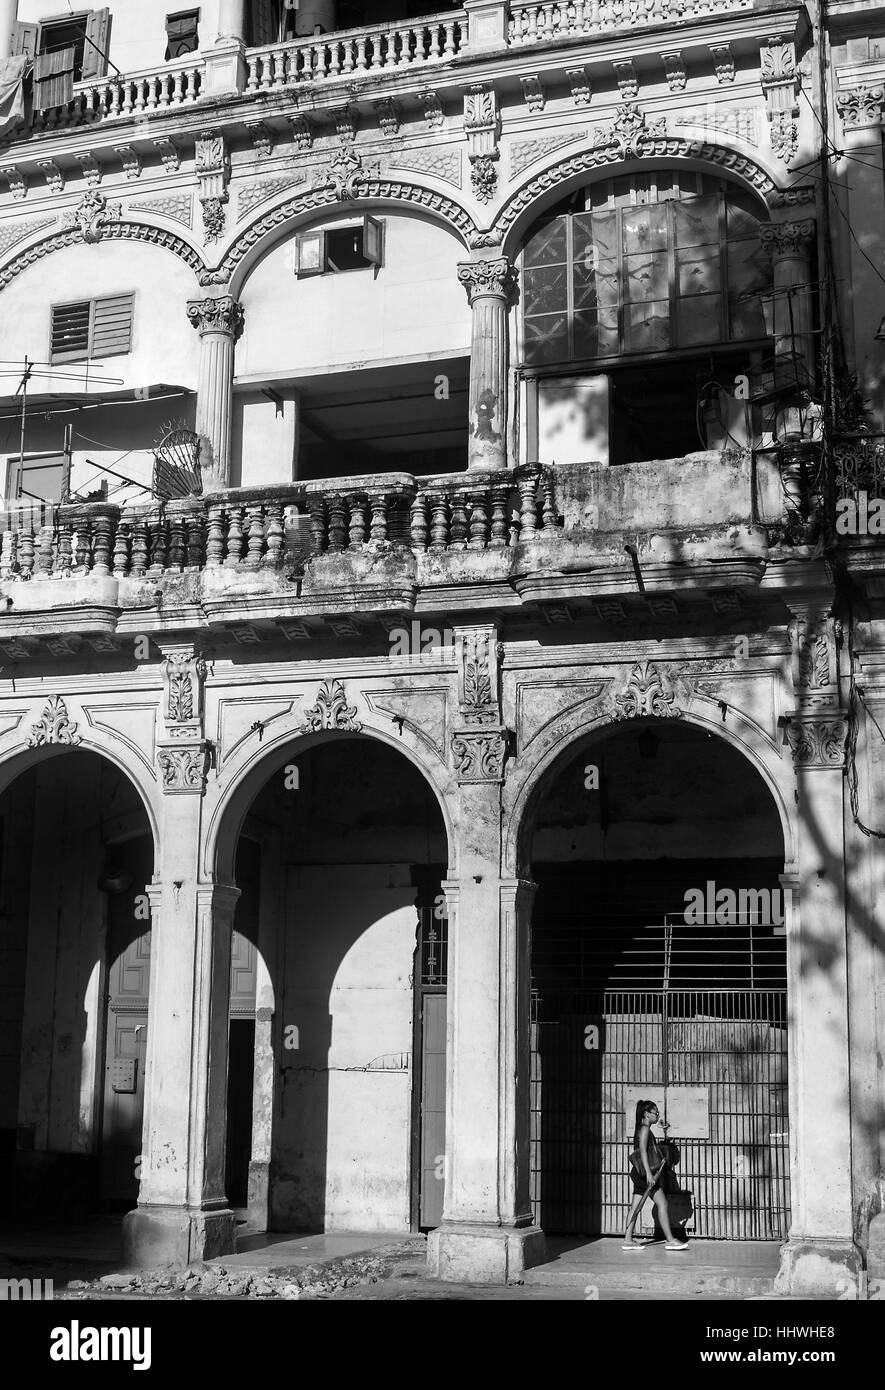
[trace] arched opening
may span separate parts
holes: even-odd
[[[637,1101],[655,1100],[671,1150],[667,1178],[672,1216],[696,1236],[740,1240],[782,1240],[789,1224],[786,965],[783,832],[774,798],[748,760],[722,738],[675,720],[633,720],[603,730],[569,749],[540,783],[531,820],[531,872],[537,887],[532,929],[532,1193],[535,1218],[549,1234],[622,1234],[631,1196],[628,1164]],[[642,1220],[653,1222],[649,1203]]]
[[[138,1197],[149,999],[150,907],[145,890],[153,875],[154,849],[150,820],[139,792],[121,769],[97,753],[75,749],[37,758],[8,784],[0,797],[0,1210],[6,1219],[71,1221],[100,1211],[119,1212],[134,1207]]]
[[[251,1133],[247,1186],[249,1228],[281,1231],[400,1230],[432,1227],[441,1220],[445,1142],[445,918],[441,889],[448,859],[447,833],[439,805],[427,781],[407,758],[382,742],[360,736],[335,735],[270,755],[276,766],[255,794],[242,823],[236,854],[236,881],[241,890],[234,925],[255,946],[251,974],[244,970],[231,1012],[231,1068],[245,1075],[250,1044],[242,1021],[252,1019],[251,1082],[229,1097],[228,1196],[232,1196],[234,1134]]]
[[[773,380],[772,266],[759,234],[769,215],[763,203],[736,181],[686,168],[642,168],[574,189],[530,226],[520,246],[521,302],[517,356],[525,385],[528,457],[547,463],[631,463],[758,441],[771,425],[771,391],[786,383]],[[778,361],[781,377],[788,364]]]

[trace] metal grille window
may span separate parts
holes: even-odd
[[[134,295],[128,294],[87,301],[80,301],[52,306],[50,359],[52,363],[125,354],[131,350],[133,306]]]
[[[523,253],[524,356],[526,365],[595,360],[766,337],[761,296],[770,286],[771,268],[759,245],[759,220],[746,193],[721,181],[695,176],[694,190],[675,179],[663,190],[660,174],[654,187],[642,186],[636,177],[617,179],[588,190],[584,212],[565,211],[538,224],[529,237]]]

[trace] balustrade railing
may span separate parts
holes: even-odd
[[[459,11],[407,23],[378,25],[311,38],[297,39],[248,50],[246,91],[253,92],[276,90],[295,84],[362,72],[419,66],[456,56],[466,46],[468,30],[466,13]]]
[[[201,94],[204,66],[202,58],[182,64],[175,64],[163,69],[77,82],[74,87],[74,98],[65,105],[33,113],[31,124],[33,130],[47,130],[84,124],[103,119],[130,115],[193,104]]]
[[[645,26],[670,22],[685,23],[708,15],[753,8],[754,0],[554,0],[541,3],[511,3],[508,27],[508,45],[524,46],[560,38],[601,33],[611,30]]]
[[[214,570],[296,572],[305,559],[363,549],[403,548],[420,554],[503,549],[539,537],[557,533],[560,526],[551,471],[532,465],[473,478],[468,473],[419,479],[404,474],[322,481],[275,489],[244,489],[180,501],[123,508],[105,502],[66,506],[39,504],[0,512],[0,581],[97,576],[130,579],[157,579],[166,574]]]

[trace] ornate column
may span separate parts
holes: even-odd
[[[773,266],[775,354],[787,357],[794,351],[793,344],[795,339],[795,355],[804,367],[809,381],[814,380],[814,340],[812,335],[811,276],[811,253],[816,224],[810,216],[799,219],[762,224],[760,230],[762,249],[772,257]]]
[[[469,434],[468,467],[503,468],[507,466],[508,334],[508,312],[516,277],[515,269],[506,256],[458,264],[458,278],[465,288],[472,311],[472,326],[469,394]]]
[[[202,465],[205,491],[222,490],[230,485],[230,459],[234,362],[234,346],[243,329],[243,308],[232,296],[225,295],[189,301],[187,307],[188,318],[200,335],[200,347],[195,428],[203,440]],[[210,486],[206,487],[207,475]]]
[[[798,905],[794,900],[787,940],[789,1023],[789,1103],[792,1219],[789,1240],[782,1253],[777,1289],[801,1296],[833,1294],[857,1284],[861,1263],[854,1241],[851,1171],[851,1123],[843,782],[848,722],[839,706],[834,623],[825,600],[795,607],[792,633],[795,707],[786,726],[797,782]]]
[[[501,790],[509,736],[499,712],[497,635],[493,626],[454,630],[458,654],[460,719],[451,741],[453,768],[460,787],[458,879],[444,883],[449,925],[446,1129],[446,1187],[442,1225],[429,1236],[428,1257],[431,1270],[442,1279],[497,1283],[516,1276],[545,1257],[544,1234],[533,1224],[529,1196],[529,1063],[530,1033],[529,916],[534,884],[501,878]]]
[[[206,667],[198,648],[180,646],[166,648],[163,717],[165,737],[158,741],[158,767],[164,792],[158,874],[149,890],[153,922],[141,1186],[138,1207],[124,1219],[124,1254],[128,1264],[145,1267],[180,1266],[235,1249],[235,1217],[225,1197],[226,1088],[230,958],[233,916],[239,889],[200,880],[203,798],[210,749],[203,735],[202,688]]]

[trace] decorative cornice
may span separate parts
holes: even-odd
[[[81,737],[77,730],[77,723],[70,720],[64,699],[57,695],[49,698],[40,717],[31,726],[27,742],[29,747],[34,748],[51,745],[62,745],[73,746],[81,743]]]
[[[323,682],[314,705],[305,710],[305,717],[300,729],[301,733],[313,733],[325,730],[335,730],[345,732],[361,732],[362,724],[355,719],[357,708],[348,704],[344,686],[339,679]]]
[[[241,304],[230,295],[208,296],[198,300],[187,301],[187,315],[193,327],[202,335],[209,332],[226,334],[238,340],[243,328],[244,312]]]
[[[471,306],[477,297],[495,296],[508,301],[516,284],[517,276],[516,270],[507,257],[460,263],[457,268],[458,281],[464,286]]]
[[[185,241],[173,233],[144,223],[124,221],[110,223],[102,227],[102,238],[110,240],[114,239],[138,241],[159,246],[170,251],[181,259],[197,276],[205,270],[205,263],[199,253]],[[24,252],[0,271],[0,291],[7,286],[13,279],[45,256],[83,241],[82,231],[71,229],[51,235]]]

